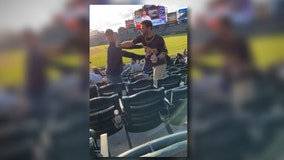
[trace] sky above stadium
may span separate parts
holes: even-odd
[[[128,20],[133,19],[134,10],[135,11],[142,8],[143,4],[139,4],[141,5],[90,5],[90,30],[95,30],[104,31],[109,28],[115,31],[120,27],[125,27],[125,20]],[[185,3],[175,3],[171,4],[169,3],[165,4],[158,0],[159,1],[155,1],[155,4],[153,4],[150,0],[148,4],[146,0],[144,4],[163,5],[167,8],[168,12],[174,12],[178,10],[178,9],[187,8],[188,4],[184,2]]]
[[[4,1],[0,1],[0,30],[7,30],[5,29],[14,30],[20,30],[24,28],[30,28],[36,30],[38,30],[42,28],[49,23],[52,16],[54,14],[61,11],[66,5],[66,1],[67,2],[71,0],[63,0],[57,1],[51,0],[47,1],[29,0],[20,1],[16,0],[8,0]]]

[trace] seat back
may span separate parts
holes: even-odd
[[[89,92],[89,99],[93,98],[98,96],[98,87],[95,85],[91,86],[90,85]]]
[[[147,131],[156,127],[162,123],[162,122],[159,115],[159,111],[164,107],[165,107],[164,100],[164,88],[162,87],[163,88],[155,89],[145,90],[130,96],[126,96],[122,97],[122,102],[124,107],[125,115],[125,127],[127,131],[132,132],[142,132]]]
[[[181,80],[181,75],[170,75],[162,79],[159,79],[158,82],[158,88],[163,87],[167,90],[167,89],[176,88],[174,87],[179,87]]]
[[[153,80],[149,79],[145,79],[141,80],[138,80],[134,82],[130,83],[126,83],[125,89],[126,88],[127,95],[131,95],[139,92],[145,90],[150,89],[154,89],[153,82]]]
[[[119,104],[119,98],[118,94],[115,94],[115,95],[103,97],[97,97],[90,100],[90,112],[89,116],[90,120],[90,128],[95,130],[96,132],[96,137],[99,138],[101,134],[106,133],[107,133],[109,137],[111,135],[122,129],[122,127],[118,128],[115,127],[113,120],[115,116],[114,114],[114,110],[117,109],[121,114],[121,110]]]
[[[105,86],[100,87],[99,90],[99,96],[109,96],[113,95],[117,93],[119,96],[120,98],[122,95],[122,90],[126,89],[125,88],[125,83],[119,83],[115,84],[109,84]]]
[[[166,91],[165,93],[166,97],[175,107],[172,109],[171,110],[171,115],[170,120],[171,124],[176,125],[183,125],[187,118],[187,98],[188,98],[187,91],[187,86],[183,86],[185,87],[177,87]]]

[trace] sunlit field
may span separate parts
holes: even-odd
[[[187,48],[187,34],[179,34],[181,35],[169,36],[165,36],[164,38],[168,51],[169,56],[174,56],[178,53],[183,53],[184,49]],[[107,49],[108,45],[100,45],[102,46],[98,46],[92,47],[90,49],[90,61],[93,62],[89,65],[93,66],[100,67],[105,67],[106,65]],[[134,49],[130,50],[127,50],[127,51],[142,55],[144,54],[144,49]],[[130,62],[130,58],[123,58],[123,62],[125,63],[129,63]]]
[[[284,34],[278,34],[276,35],[267,35],[251,37],[249,40],[250,47],[253,54],[255,64],[259,70],[266,70],[270,66],[279,62],[284,61]],[[24,50],[20,49],[17,49],[0,53],[0,82],[1,86],[20,85],[24,83],[26,67],[26,56]],[[166,36],[165,40],[170,56],[174,56],[177,53],[182,53],[185,48],[187,48],[187,34],[182,35]],[[106,64],[106,57],[107,45],[101,45],[103,46],[90,47],[90,59],[91,63],[90,66],[104,67]],[[77,66],[80,62],[79,56],[75,54],[69,54],[65,55],[56,56],[54,60],[69,66]],[[221,62],[220,56],[216,55],[210,55],[202,57],[197,61],[201,61],[206,64],[214,66],[220,66]],[[196,78],[199,74],[197,69],[191,67],[191,78]],[[49,75],[54,76],[59,75],[56,73],[56,69],[49,68],[48,71]],[[143,49],[136,49],[134,50],[128,50],[135,53],[144,55]],[[130,58],[124,58],[124,63],[130,62]]]

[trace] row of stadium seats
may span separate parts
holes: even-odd
[[[185,82],[187,81],[188,68],[187,64],[170,64],[172,65],[168,65],[166,70],[167,74],[167,75],[178,74],[182,74],[182,81]],[[151,70],[152,71],[148,71],[142,72],[144,71],[133,73],[126,73],[122,74],[123,81],[126,82],[133,82],[139,79],[153,78],[153,71]]]
[[[151,79],[144,79],[138,80],[134,82],[123,83],[115,84],[109,84],[105,86],[102,86],[98,88],[95,86],[91,86],[90,89],[90,98],[92,98],[98,96],[108,96],[112,95],[116,93],[120,96],[118,97],[122,97],[123,93],[122,94],[123,90],[126,90],[126,95],[130,95],[146,89],[157,88],[164,87],[165,89],[169,89],[180,86],[182,75],[180,74],[178,75],[174,74],[168,76],[163,79],[158,80],[158,86],[154,86],[153,84],[153,80]]]
[[[97,97],[90,99],[90,128],[96,132],[93,136],[94,140],[99,139],[101,134],[106,133],[110,136],[118,132],[123,128],[125,129],[126,135],[130,149],[133,146],[131,140],[129,133],[135,133],[144,132],[153,129],[157,127],[163,122],[168,133],[172,135],[173,131],[170,125],[186,125],[187,117],[187,86],[182,87],[176,87],[172,89],[166,91],[164,87],[153,89],[149,89],[141,91],[130,96],[123,96],[121,100],[121,106],[119,100],[119,95],[115,94],[111,96],[105,96]],[[120,114],[113,114],[118,111]],[[120,122],[117,121],[120,119]]]

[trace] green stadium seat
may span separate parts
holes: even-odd
[[[126,83],[126,87],[125,85],[127,95],[131,95],[144,90],[150,89],[154,89],[153,82],[153,80],[149,79],[141,79],[143,80],[138,80],[134,82]]]
[[[129,146],[129,148],[132,148],[132,144],[129,136],[129,132],[134,133],[144,132],[155,128],[164,122],[164,123],[169,134],[173,133],[173,132],[168,123],[169,113],[167,105],[171,105],[165,100],[164,88],[162,87],[158,89],[151,89],[143,91],[130,96],[123,96],[122,98],[124,121],[125,129]]]
[[[158,84],[157,88],[163,87],[167,90],[172,88],[179,87],[181,80],[181,75],[168,75],[168,76],[162,79],[160,79],[158,80]]]
[[[164,136],[160,138],[145,143],[125,152],[117,156],[120,157],[174,157],[175,153],[177,155],[187,152],[187,131],[183,131],[181,132],[175,133],[170,135]],[[184,157],[187,157],[187,155],[188,154],[183,154]]]
[[[173,125],[185,125],[187,120],[187,107],[187,101],[188,97],[187,92],[187,86],[183,86],[185,87],[178,87],[168,90],[165,91],[165,95],[169,102],[174,105],[174,107],[170,109],[171,114],[170,117],[170,123]]]
[[[118,127],[114,124],[114,119],[115,115],[114,114],[114,110],[118,110],[121,114],[121,109],[119,105],[119,98],[118,94],[116,94],[111,96],[97,97],[90,100],[90,111],[89,116],[90,120],[89,127],[94,130],[95,130],[95,137],[98,139],[102,133],[107,133],[109,137],[123,128],[122,126]]]
[[[109,96],[113,95],[117,93],[120,96],[118,97],[122,97],[122,90],[126,89],[125,88],[125,83],[119,83],[115,84],[109,84],[105,86],[100,87],[99,90],[99,96]]]

